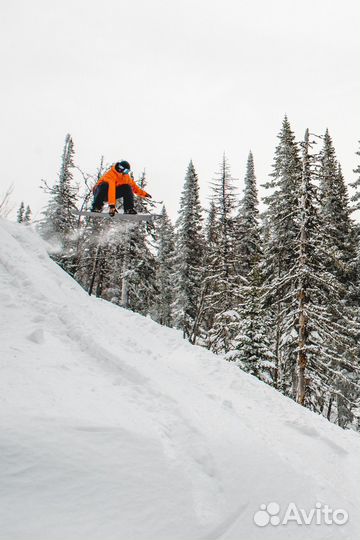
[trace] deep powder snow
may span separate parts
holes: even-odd
[[[48,257],[44,243],[30,228],[0,219],[0,422],[0,540],[184,540],[355,539],[360,537],[359,513],[360,501],[360,439],[357,433],[344,431],[282,396],[274,390],[209,352],[186,342],[176,330],[164,328],[150,320],[88,295]],[[279,524],[290,502],[308,512],[317,504],[347,511],[350,517],[346,524],[300,524],[293,520],[286,525]],[[269,502],[277,502],[280,508],[273,523],[262,527],[254,523],[254,514]]]

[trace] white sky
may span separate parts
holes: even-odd
[[[356,179],[352,171],[359,162],[355,154],[360,136],[360,80],[359,61],[360,39],[360,2],[356,0],[190,0],[71,0],[45,0],[19,1],[0,0],[1,110],[0,194],[12,181],[15,185],[13,200],[17,207],[22,199],[37,212],[46,199],[38,187],[42,177],[52,183],[58,173],[65,136],[69,131],[74,140],[77,164],[86,172],[94,172],[103,154],[107,163],[127,158],[137,176],[145,167],[148,174],[148,191],[157,199],[163,199],[171,215],[175,217],[188,163],[192,158],[200,178],[203,203],[208,193],[208,185],[225,151],[241,190],[248,151],[252,148],[259,183],[265,182],[270,171],[278,134],[285,112],[298,138],[302,137],[306,128],[321,134],[328,126],[348,183]]]

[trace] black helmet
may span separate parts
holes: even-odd
[[[128,162],[124,160],[125,161],[123,161],[116,163],[115,168],[117,171],[118,172],[122,172],[129,173],[131,168],[129,162]]]

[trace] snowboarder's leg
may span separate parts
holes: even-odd
[[[123,197],[124,211],[126,213],[136,213],[134,209],[134,197],[132,189],[130,185],[128,184],[123,184],[125,185],[118,186],[116,189],[116,197],[117,199]]]
[[[124,203],[124,213],[137,213],[134,209],[134,195],[131,186],[127,184],[116,187],[116,199],[123,197]],[[97,212],[101,211],[103,206],[104,202],[108,201],[108,191],[109,187],[108,183],[104,182],[98,186],[94,194],[94,198],[93,203],[91,209],[92,212]]]
[[[101,211],[103,206],[104,202],[108,200],[108,191],[109,187],[108,183],[104,182],[98,186],[94,194],[94,198],[93,203],[91,209],[92,212],[97,212]]]

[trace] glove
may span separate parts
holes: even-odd
[[[117,212],[117,211],[115,207],[116,206],[111,205],[110,207],[109,205],[109,214],[112,218]]]
[[[147,193],[146,196],[146,198],[150,198],[151,200],[152,196],[151,195]]]

